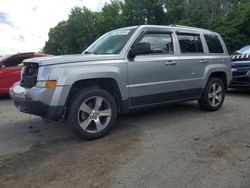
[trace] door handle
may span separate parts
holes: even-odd
[[[208,60],[200,60],[200,63],[208,63]]]
[[[176,61],[172,61],[170,60],[166,62],[165,65],[169,66],[170,65],[176,65],[177,64]]]

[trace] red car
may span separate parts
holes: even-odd
[[[7,95],[9,92],[10,87],[16,82],[20,80],[20,75],[22,67],[22,61],[26,59],[38,57],[49,56],[46,54],[26,53],[20,53],[18,54],[12,55],[8,55],[1,57],[0,58],[0,95]]]

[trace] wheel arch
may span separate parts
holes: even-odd
[[[216,77],[222,80],[224,84],[225,88],[226,89],[227,89],[229,84],[231,80],[230,81],[231,75],[231,69],[229,69],[226,65],[222,64],[214,65],[214,64],[206,67],[206,69],[204,73],[204,77],[203,88],[205,88],[209,79],[213,77]]]
[[[122,98],[122,94],[117,81],[113,78],[92,78],[88,79],[78,80],[73,83],[69,92],[67,101],[66,102],[66,108],[67,108],[70,102],[70,101],[76,93],[85,88],[93,87],[97,87],[102,89],[110,93],[115,99],[117,104],[118,112],[121,113],[125,112],[126,110],[126,106]]]
[[[212,72],[209,77],[209,79],[212,78],[217,78],[221,79],[225,87],[226,90],[228,87],[228,86],[227,82],[228,84],[227,76],[226,72],[222,71],[218,71],[216,72]]]

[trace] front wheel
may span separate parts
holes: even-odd
[[[217,78],[210,78],[205,89],[200,100],[198,100],[198,102],[201,108],[208,111],[216,111],[220,109],[224,102],[225,96],[225,88],[224,84],[221,79]]]
[[[68,122],[69,126],[73,129],[73,131],[83,139],[87,140],[100,138],[106,135],[111,129],[117,117],[117,106],[114,97],[104,90],[99,88],[86,88],[76,94],[71,102],[68,112],[67,117]]]

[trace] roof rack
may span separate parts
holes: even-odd
[[[175,27],[185,29],[196,29],[201,30],[210,31],[210,30],[196,27],[189,26],[185,26],[181,25],[172,24],[168,26]]]

